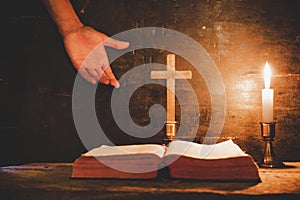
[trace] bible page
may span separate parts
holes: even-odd
[[[137,145],[129,145],[115,146],[111,146],[103,145],[97,148],[95,148],[88,152],[83,155],[86,156],[95,156],[93,157],[100,156],[107,156],[124,155],[143,154],[154,154],[161,158],[162,158],[165,152],[165,147],[161,145],[153,144],[139,144]]]
[[[181,141],[177,140],[170,143],[167,151],[165,156],[170,155],[180,155],[194,158],[203,159],[217,159],[234,157],[247,156],[247,154],[242,151],[238,145],[234,144],[232,140],[230,140],[216,144],[209,145],[205,144],[200,144],[192,142],[185,141]]]

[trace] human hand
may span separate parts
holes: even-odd
[[[116,79],[111,69],[110,65],[105,48],[107,46],[120,50],[128,47],[130,43],[126,42],[120,41],[110,38],[104,34],[99,32],[92,28],[87,26],[82,26],[64,34],[64,42],[66,50],[74,67],[76,68],[83,78],[85,78],[89,83],[96,84],[98,80],[100,82],[107,85],[111,85],[117,88],[119,87],[119,83]]]

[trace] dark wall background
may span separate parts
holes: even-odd
[[[275,149],[278,155],[284,160],[299,160],[300,101],[299,34],[300,29],[299,2],[292,0],[165,0],[100,0],[80,0],[72,2],[81,19],[87,24],[110,35],[134,28],[149,26],[170,28],[184,33],[200,43],[209,53],[219,69],[225,84],[227,100],[227,116],[221,139],[231,137],[246,151],[259,160],[262,153],[263,144],[261,140],[259,123],[261,119],[261,91],[263,87],[262,70],[267,59],[273,71],[272,87],[275,91],[274,114],[277,123]],[[0,63],[0,137],[0,157],[1,165],[16,163],[38,161],[72,161],[85,150],[76,132],[72,118],[71,99],[73,82],[76,74],[64,50],[61,39],[54,24],[46,13],[41,2],[37,0],[26,1],[16,0],[7,2],[0,18],[2,29],[0,35],[1,46]],[[148,143],[160,143],[163,138],[163,130],[152,138],[142,139],[130,137],[122,132],[115,124],[109,108],[112,88],[102,85],[97,88],[96,100],[99,120],[104,130],[115,144]],[[130,111],[136,123],[143,125],[149,123],[148,110],[153,103],[159,103],[165,106],[165,89],[155,85],[148,85],[137,90],[131,100]],[[128,70],[141,64],[153,62],[165,64],[167,52],[153,49],[147,49],[126,54],[112,64],[113,69],[118,79]],[[204,137],[209,124],[210,114],[209,93],[200,75],[193,72],[193,80],[190,81],[198,96],[201,111],[197,140]],[[196,71],[189,63],[176,56],[177,69]],[[180,111],[175,115],[180,121]],[[183,86],[177,83],[177,89]],[[188,132],[186,138],[192,135]]]

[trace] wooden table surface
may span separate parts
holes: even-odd
[[[241,182],[216,182],[184,181],[160,179],[146,180],[123,180],[79,179],[70,179],[72,167],[72,163],[35,163],[17,166],[12,166],[0,167],[0,199],[98,199],[139,199],[143,200],[148,199],[201,199],[261,199],[300,199],[300,163],[296,162],[287,162],[289,168],[281,169],[258,169],[261,179],[261,183]]]

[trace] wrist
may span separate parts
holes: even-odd
[[[66,19],[58,23],[60,24],[59,28],[59,31],[61,35],[63,38],[67,36],[67,35],[80,29],[84,26],[79,20],[70,19]]]

